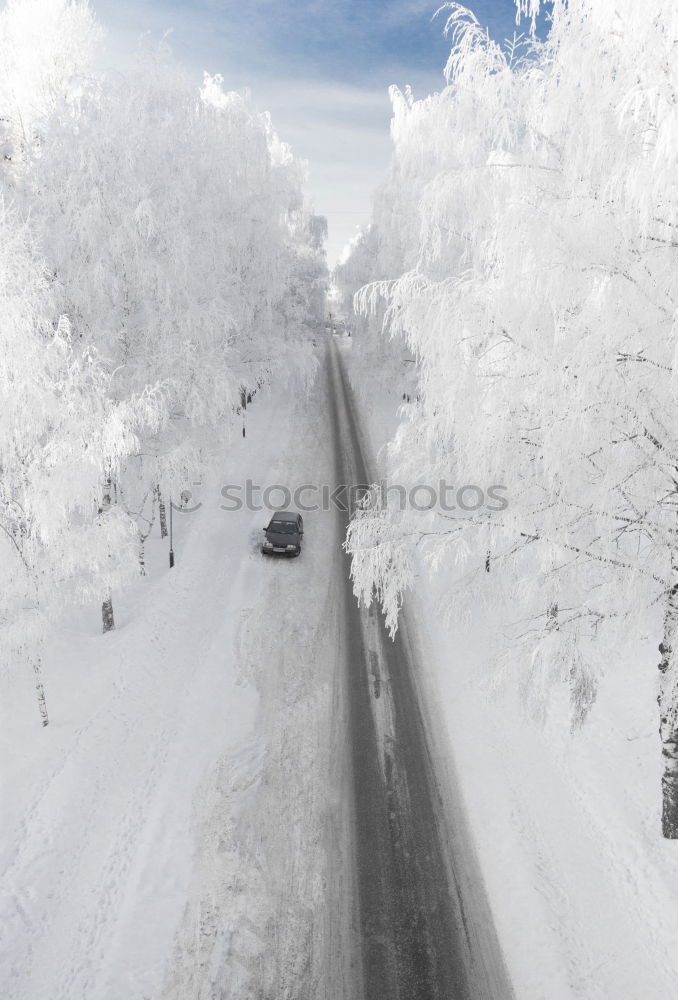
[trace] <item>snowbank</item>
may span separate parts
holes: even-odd
[[[202,506],[193,514],[174,512],[175,569],[168,570],[168,541],[154,536],[147,541],[147,577],[115,599],[116,631],[100,635],[100,608],[86,606],[46,636],[45,680],[52,724],[41,730],[30,674],[15,676],[12,664],[4,664],[0,676],[3,823],[0,844],[2,949],[0,953],[0,991],[7,1000],[129,1000],[158,995],[185,907],[192,876],[197,816],[193,806],[220,758],[248,767],[261,733],[254,729],[259,700],[253,685],[242,677],[238,654],[240,610],[253,602],[261,583],[261,560],[254,555],[254,538],[263,514],[222,511],[221,485],[250,477],[263,480],[290,433],[290,403],[283,391],[260,395],[248,412],[247,439],[235,439],[207,482],[192,489]]]

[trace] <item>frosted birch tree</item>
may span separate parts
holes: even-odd
[[[527,624],[512,655],[528,692],[539,692],[561,679],[571,686],[574,721],[581,722],[595,695],[596,676],[607,666],[607,650],[633,635],[659,604],[665,608],[661,648],[660,725],[664,760],[662,829],[666,837],[678,837],[678,729],[676,723],[676,522],[675,263],[678,202],[675,179],[678,77],[675,50],[678,12],[655,4],[570,2],[553,4],[553,26],[546,42],[500,48],[490,41],[469,12],[451,4],[448,27],[454,35],[446,89],[423,102],[396,102],[393,129],[396,161],[439,164],[424,189],[409,237],[417,260],[408,270],[364,289],[357,301],[364,310],[381,301],[386,335],[404,338],[418,362],[420,405],[409,411],[392,446],[392,463],[405,481],[436,483],[441,475],[460,483],[508,485],[508,510],[403,511],[375,506],[358,516],[349,533],[357,591],[368,600],[376,591],[394,626],[401,595],[413,579],[416,549],[434,566],[454,567],[455,599],[476,593],[486,566],[514,580]]]
[[[77,94],[79,78],[89,71],[101,32],[87,3],[80,0],[6,0],[0,15],[0,160],[6,180],[14,175],[39,147],[47,118],[58,103]]]
[[[186,83],[162,50],[131,80],[89,80],[54,105],[38,149],[26,166],[17,195],[54,270],[64,313],[77,319],[79,350],[94,350],[105,362],[110,379],[109,397],[116,402],[134,401],[145,422],[136,428],[139,451],[116,470],[120,479],[107,494],[113,504],[138,487],[153,500],[159,487],[167,495],[173,483],[193,480],[232,426],[242,387],[258,386],[271,370],[312,368],[310,334],[322,295],[326,271],[323,248],[302,195],[303,170],[273,130],[268,116],[257,114],[246,95],[224,93],[219,79],[207,77],[200,95]],[[109,629],[113,615],[107,600],[103,626]],[[147,519],[140,513],[140,543]],[[133,512],[138,508],[136,496],[126,507]]]
[[[50,433],[63,436],[64,494],[77,479],[73,501],[62,500],[62,521],[50,551],[61,568],[74,566],[73,595],[101,598],[104,632],[113,628],[112,590],[130,576],[130,539],[136,523],[137,571],[143,570],[143,545],[159,503],[162,529],[164,502],[174,484],[194,478],[215,452],[225,447],[242,392],[261,385],[273,370],[313,371],[311,339],[321,312],[326,276],[322,224],[303,199],[304,167],[278,137],[267,115],[259,114],[246,94],[225,93],[220,78],[206,75],[202,91],[184,79],[163,47],[127,78],[93,74],[91,64],[99,30],[88,4],[71,0],[9,0],[0,16],[0,107],[2,154],[1,193],[13,202],[11,223],[21,231],[36,277],[13,288],[14,270],[7,264],[7,301],[20,294],[26,319],[15,349],[23,351],[34,331],[55,330],[33,383],[28,366],[21,373],[36,388],[36,398],[23,398],[22,419],[29,435],[28,415],[40,396],[62,400],[74,423],[45,428],[38,422],[21,447],[24,452]],[[38,465],[23,484],[24,460],[3,460],[5,502],[14,509],[19,495],[41,488]],[[31,530],[19,518],[14,539],[17,557],[23,556],[28,577],[37,573]],[[87,461],[79,480],[75,463],[80,440],[87,441]],[[57,355],[72,377],[68,396]],[[46,511],[25,521],[39,526]]]
[[[312,245],[312,237],[297,240],[298,251],[289,250],[304,210],[300,167],[274,133],[266,116],[258,115],[243,95],[222,93],[219,82],[207,77],[201,98],[178,77],[173,65],[160,56],[143,77],[104,86],[80,102],[76,117],[66,104],[55,118],[30,176],[31,215],[64,290],[64,311],[82,318],[82,341],[96,346],[107,359],[120,398],[152,388],[165,436],[154,445],[158,456],[184,450],[193,434],[228,423],[244,380],[254,386],[289,342],[303,349],[303,326],[323,270],[321,249]],[[316,271],[297,292],[300,314],[284,321],[284,303],[294,294],[290,287],[298,255],[309,253]]]
[[[94,355],[73,351],[74,332],[67,318],[55,312],[52,281],[44,261],[35,250],[29,228],[0,201],[0,503],[0,541],[4,566],[0,616],[0,648],[4,660],[33,666],[43,725],[49,720],[41,677],[42,643],[46,622],[67,604],[92,598],[129,578],[133,568],[133,537],[129,520],[121,516],[97,517],[98,494],[107,469],[115,468],[123,456],[136,446],[132,429],[139,416],[128,406],[115,406],[107,403],[107,374]],[[108,557],[112,549],[119,554],[114,564]]]

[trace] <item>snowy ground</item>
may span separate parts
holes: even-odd
[[[427,682],[433,691],[474,834],[492,907],[517,997],[532,1000],[647,1000],[678,995],[678,845],[660,838],[660,760],[656,705],[656,623],[648,622],[648,636],[639,636],[635,647],[611,652],[611,666],[584,730],[570,736],[565,703],[556,696],[551,713],[543,725],[527,717],[511,682],[496,686],[497,636],[516,615],[508,597],[503,607],[478,608],[469,622],[444,625],[443,584],[422,572],[408,606],[409,616],[431,640],[433,674]],[[375,456],[394,429],[404,386],[394,386],[391,397],[363,405],[363,415]],[[347,340],[342,344],[350,372],[352,351]]]
[[[304,550],[299,560],[257,559],[258,592],[248,592],[241,616],[238,656],[243,675],[259,694],[258,736],[251,761],[225,754],[206,786],[202,805],[196,867],[175,954],[162,995],[170,1000],[229,998],[237,1000],[282,1000],[303,997],[357,997],[352,919],[353,909],[350,796],[341,677],[341,552],[337,545],[335,511],[305,514]],[[333,450],[323,374],[308,399],[276,416],[290,428],[288,443],[268,470],[269,482],[296,484],[333,481]],[[246,809],[238,802],[237,789],[246,789]]]
[[[247,439],[235,439],[211,481],[195,492],[204,505],[195,514],[174,514],[176,567],[167,570],[167,542],[153,537],[147,545],[148,578],[115,601],[116,631],[102,637],[99,608],[82,608],[48,637],[44,672],[52,724],[40,730],[30,676],[1,675],[2,800],[0,993],[7,1000],[129,1000],[162,996],[210,996],[214,977],[223,985],[220,995],[244,998],[264,983],[285,980],[285,973],[270,968],[270,962],[294,964],[303,939],[333,940],[341,966],[342,910],[330,935],[314,911],[326,876],[341,882],[341,864],[328,876],[322,867],[328,838],[342,837],[327,798],[341,799],[342,755],[331,755],[331,732],[342,723],[333,712],[332,668],[335,644],[330,536],[320,523],[307,525],[307,548],[298,561],[263,560],[254,544],[267,513],[222,511],[220,489],[225,482],[297,482],[307,470],[317,476],[328,451],[324,420],[299,419],[314,402],[280,391],[259,397],[248,412]],[[276,908],[286,905],[285,940],[271,941]],[[310,980],[333,963],[318,954],[304,973]],[[295,870],[282,869],[283,856]]]
[[[30,675],[13,676],[5,663],[0,669],[2,772],[0,993],[8,1000],[193,1000],[357,996],[352,956],[350,825],[341,693],[339,689],[338,553],[329,513],[307,517],[306,549],[298,561],[263,560],[254,543],[266,513],[222,511],[220,490],[225,481],[332,482],[331,437],[321,381],[308,398],[281,391],[259,398],[249,411],[247,439],[236,439],[198,498],[204,505],[193,515],[175,515],[176,568],[167,570],[167,544],[156,537],[148,544],[149,577],[115,601],[117,631],[103,637],[96,606],[74,613],[48,636],[45,675],[52,724],[41,731]],[[608,676],[585,730],[572,738],[556,709],[544,728],[526,719],[510,688],[492,685],[493,635],[512,614],[507,604],[462,625],[444,626],[436,612],[437,584],[422,578],[409,606],[412,624],[431,653],[423,683],[436,703],[443,743],[461,786],[500,936],[519,1000],[647,1000],[678,995],[678,848],[658,838],[659,754],[656,734],[653,633],[625,652]],[[366,413],[374,450],[392,427],[400,393]]]

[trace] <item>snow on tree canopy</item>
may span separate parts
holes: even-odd
[[[449,604],[461,612],[480,597],[514,588],[516,627],[513,642],[497,637],[503,662],[519,675],[528,699],[541,703],[553,681],[571,686],[573,723],[581,722],[594,698],[596,678],[607,663],[605,636],[636,633],[657,601],[665,606],[660,705],[664,757],[664,833],[678,837],[678,738],[676,706],[678,639],[676,308],[678,93],[678,7],[652,0],[648,3],[557,0],[547,40],[532,38],[501,48],[489,40],[470,12],[451,4],[447,29],[455,34],[445,89],[421,101],[393,91],[393,159],[388,180],[378,195],[370,228],[337,272],[347,302],[353,292],[363,344],[353,349],[388,355],[394,365],[404,344],[417,363],[417,405],[409,407],[390,449],[391,474],[403,483],[436,482],[442,475],[458,484],[506,484],[509,506],[503,511],[365,509],[348,531],[356,589],[363,598],[380,597],[393,627],[415,550],[450,576]],[[533,19],[541,5],[520,0],[520,12]]]
[[[110,593],[141,568],[150,507],[199,475],[216,448],[224,449],[233,430],[240,432],[240,399],[275,376],[308,379],[316,369],[311,338],[322,317],[325,291],[324,220],[314,216],[303,195],[305,170],[246,94],[225,93],[221,77],[205,75],[202,89],[187,83],[163,48],[145,55],[131,75],[94,75],[91,68],[100,30],[87,3],[71,0],[10,0],[0,15],[1,186],[3,235],[0,278],[5,402],[0,419],[0,453],[3,470],[0,518],[13,584],[4,590],[0,640],[22,621],[28,591],[31,607],[45,613],[67,601],[99,598],[107,603],[103,621],[112,624]]]

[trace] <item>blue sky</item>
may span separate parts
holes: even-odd
[[[260,111],[270,111],[277,131],[309,165],[308,191],[317,212],[328,217],[330,232],[328,255],[332,264],[359,224],[369,221],[372,193],[385,173],[390,155],[388,86],[410,84],[418,97],[443,87],[443,69],[450,47],[443,35],[444,15],[431,19],[440,4],[434,0],[195,0],[183,4],[172,0],[90,0],[108,34],[104,59],[111,67],[127,61],[144,32],[158,39],[166,29],[172,29],[170,43],[177,59],[200,84],[203,70],[223,75],[228,89],[249,88]],[[469,0],[469,6],[495,39],[503,39],[516,31],[514,0]]]

